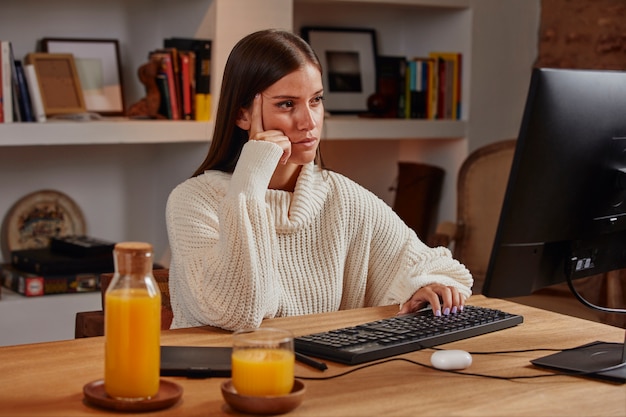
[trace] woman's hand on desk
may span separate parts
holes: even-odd
[[[423,308],[430,303],[434,314],[438,316],[452,314],[462,310],[465,302],[465,297],[454,287],[445,286],[440,284],[431,284],[421,288],[414,293],[411,298],[402,305],[398,314],[405,314],[417,311]]]

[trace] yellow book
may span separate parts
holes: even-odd
[[[195,96],[195,108],[196,114],[195,120],[202,121],[206,121],[210,120],[211,114],[211,94],[203,94],[197,93]]]

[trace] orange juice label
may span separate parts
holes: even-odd
[[[106,295],[105,302],[105,389],[108,395],[115,398],[148,398],[157,394],[159,387],[160,357],[160,321],[161,305],[160,296],[150,296],[147,290],[141,289],[110,290]]]
[[[294,365],[295,357],[293,352],[282,349],[251,348],[235,350],[232,355],[232,378],[233,384],[238,393],[243,395],[256,396],[285,395],[292,391],[294,379]]]

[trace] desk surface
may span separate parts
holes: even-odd
[[[329,380],[305,381],[307,390],[303,404],[289,416],[443,416],[539,415],[562,416],[583,415],[626,416],[626,389],[624,385],[577,377],[561,376],[511,381],[441,372],[402,361],[392,361]],[[0,347],[0,415],[23,416],[45,415],[72,416],[104,415],[109,412],[88,406],[83,401],[83,384],[103,377],[104,337],[92,338],[18,346]],[[524,315],[524,323],[513,328],[449,344],[443,347],[477,351],[495,351],[537,348],[567,348],[598,340],[623,343],[625,330],[504,301],[475,296],[470,299],[470,304],[486,306]],[[220,391],[221,378],[207,379],[191,379],[170,377],[184,388],[183,399],[169,409],[140,415],[222,416],[237,414],[225,404]],[[317,315],[266,320],[263,325],[288,328],[298,335],[341,327],[392,315],[398,308],[391,306],[352,310]],[[551,353],[541,351],[509,354],[474,355],[473,365],[466,372],[503,376],[535,375],[550,373],[530,365],[529,360]],[[162,345],[230,345],[230,332],[207,327],[163,331]],[[297,363],[296,375],[301,377],[328,376],[350,369],[344,365],[329,363],[329,369],[323,373]],[[428,364],[432,350],[428,349],[401,356]]]

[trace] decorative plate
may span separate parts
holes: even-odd
[[[10,254],[12,250],[41,248],[49,246],[49,238],[55,236],[86,235],[85,221],[81,209],[69,196],[58,191],[50,190],[41,190],[27,195],[18,200],[8,211],[2,223],[1,238],[2,255],[5,262],[10,259]]]

